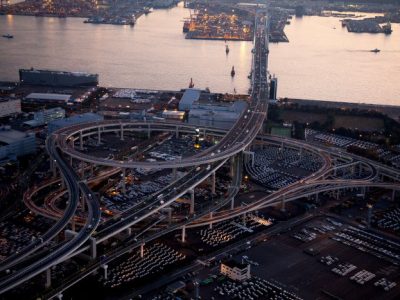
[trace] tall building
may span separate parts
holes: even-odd
[[[274,76],[273,76],[270,81],[270,86],[269,93],[270,91],[269,98],[271,100],[277,100],[277,95],[278,83],[278,79]]]
[[[0,118],[21,113],[21,100],[19,99],[0,99]]]

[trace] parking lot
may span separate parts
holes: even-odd
[[[370,243],[382,243],[379,247],[383,251],[387,251],[396,246],[386,241],[384,244],[379,236],[375,236],[363,229],[356,230],[352,227],[337,220],[331,218],[331,222],[321,216],[275,237],[236,256],[239,261],[245,255],[260,265],[256,266],[252,265],[251,273],[256,276],[268,280],[276,280],[284,285],[288,289],[305,299],[331,299],[337,297],[336,299],[395,299],[400,296],[400,289],[398,285],[400,278],[399,267],[384,258],[385,252],[381,253],[381,257],[377,256],[372,253],[360,250],[356,247],[332,239],[338,233],[349,230],[355,231],[354,241],[366,237]],[[301,239],[294,237],[300,233],[311,238]],[[391,285],[392,287],[386,290],[384,288]],[[346,269],[351,270],[344,275]],[[304,228],[307,233],[302,232]],[[331,262],[328,265],[325,261]]]
[[[251,162],[246,164],[246,170],[254,181],[265,187],[272,189],[280,189],[301,179],[317,171],[322,165],[321,159],[316,155],[305,151],[301,152],[288,148],[283,148],[276,146],[268,146],[267,148],[256,150],[254,153],[254,167]]]

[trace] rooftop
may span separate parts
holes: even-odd
[[[248,264],[243,264],[235,260],[231,259],[232,260],[228,260],[221,263],[231,268],[236,268],[234,267],[241,269],[247,268]]]
[[[30,135],[27,133],[4,127],[0,127],[0,143],[4,144],[8,144],[8,145],[23,139]]]
[[[51,126],[62,127],[68,126],[73,124],[89,122],[94,122],[99,121],[105,119],[101,115],[94,113],[83,113],[85,114],[81,114],[73,116],[68,118],[55,120],[51,122],[50,123]]]
[[[45,100],[51,100],[64,101],[66,102],[70,100],[71,99],[71,95],[65,94],[44,93],[32,93],[27,96],[26,95],[26,99]]]

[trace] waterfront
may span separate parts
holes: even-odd
[[[0,27],[3,33],[11,33],[16,37],[11,40],[1,39],[0,44],[0,80],[18,80],[18,68],[45,68],[94,72],[100,74],[100,83],[105,86],[150,88],[163,89],[178,89],[187,87],[192,76],[196,87],[202,88],[209,87],[213,92],[246,93],[249,86],[248,74],[250,70],[252,42],[229,42],[230,53],[226,57],[224,41],[186,40],[182,31],[182,19],[190,14],[181,6],[167,10],[156,10],[150,14],[139,18],[136,27],[123,26],[83,24],[83,19],[69,18],[65,19],[12,16],[0,16]],[[393,24],[393,35],[351,34],[340,26],[339,18],[305,17],[301,19],[294,18],[285,31],[291,43],[271,44],[269,69],[279,77],[279,97],[286,97],[400,105],[400,89],[398,82],[400,75],[400,25]],[[237,75],[232,80],[230,73],[233,64]],[[368,51],[377,47],[382,50],[378,55]]]

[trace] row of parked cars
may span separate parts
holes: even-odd
[[[339,232],[336,232],[333,238],[335,240],[364,252],[368,253],[377,257],[388,261],[395,265],[400,265],[400,244],[396,242],[375,234],[352,226],[348,227]]]
[[[322,161],[320,157],[314,154],[305,151],[301,152],[290,148],[281,148],[277,146],[268,146],[267,148],[259,149],[254,152],[254,164],[250,162],[246,164],[246,170],[251,176],[253,180],[268,188],[279,189],[291,184],[316,171],[322,166]],[[297,169],[297,173],[293,171]]]
[[[221,245],[225,244],[242,236],[246,233],[252,232],[257,228],[263,225],[255,219],[250,216],[246,216],[245,218],[236,218],[232,221],[221,222],[214,225],[213,228],[201,229],[197,233],[199,234],[201,241],[211,247],[217,247]]]
[[[376,225],[380,228],[393,231],[397,233],[400,233],[400,208],[394,208],[396,209],[391,209],[386,211],[381,217],[376,220]]]
[[[102,278],[105,287],[116,288],[126,284],[134,282],[136,280],[142,279],[151,275],[162,272],[165,268],[185,259],[185,255],[164,244],[156,242],[152,245],[144,248],[144,254],[142,258],[139,251],[129,257],[118,265],[109,270],[109,274],[107,279]]]
[[[226,296],[227,299],[235,299],[252,300],[256,299],[285,300],[300,300],[301,298],[292,292],[289,291],[279,285],[278,283],[253,276],[252,278],[243,282],[238,282],[229,280],[217,286],[214,290],[218,295],[222,296]]]
[[[39,216],[35,217],[29,215],[25,217],[26,222],[21,222],[20,220],[14,219],[5,220],[0,222],[0,262],[12,254],[17,253],[22,248],[36,239],[40,238],[41,234],[47,230],[53,221],[47,219]]]

